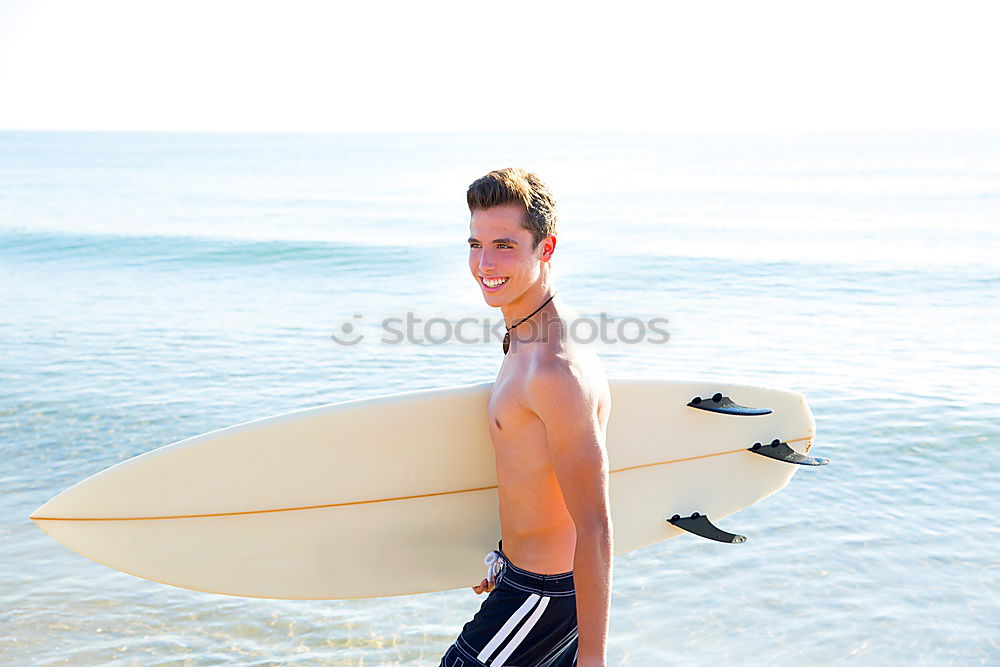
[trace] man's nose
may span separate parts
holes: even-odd
[[[484,271],[491,271],[494,267],[494,263],[491,255],[486,249],[481,253],[479,265],[479,268]]]

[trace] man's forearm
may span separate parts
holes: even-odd
[[[604,665],[606,658],[606,642],[609,623],[612,577],[613,534],[609,521],[607,525],[585,530],[578,528],[574,562],[574,583],[577,601],[577,618],[579,637],[578,666],[583,667],[590,665]]]

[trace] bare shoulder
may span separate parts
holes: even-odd
[[[574,419],[587,418],[601,423],[605,423],[610,406],[610,390],[603,365],[597,355],[588,349],[559,343],[550,343],[536,350],[527,369],[524,385],[525,406],[537,413],[544,412]]]

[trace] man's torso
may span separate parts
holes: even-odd
[[[606,432],[607,419],[610,411],[610,390],[600,361],[593,352],[576,344],[561,332],[563,325],[558,325],[559,333],[543,340],[515,344],[505,358],[488,402],[489,426],[495,452],[500,508],[500,519],[504,550],[512,562],[521,568],[542,574],[567,573],[573,569],[576,535],[574,523],[566,507],[560,486],[552,468],[545,426],[526,405],[525,392],[533,372],[543,363],[567,364],[582,379],[602,435]],[[564,322],[571,322],[576,314],[560,312]]]

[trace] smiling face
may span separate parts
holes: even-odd
[[[555,248],[556,238],[551,234],[534,247],[533,234],[522,225],[526,214],[524,206],[520,204],[507,204],[484,209],[478,209],[472,213],[469,244],[469,265],[471,273],[480,286],[487,304],[494,307],[516,304],[522,297],[532,298],[545,289],[542,283],[549,269],[548,262]]]

